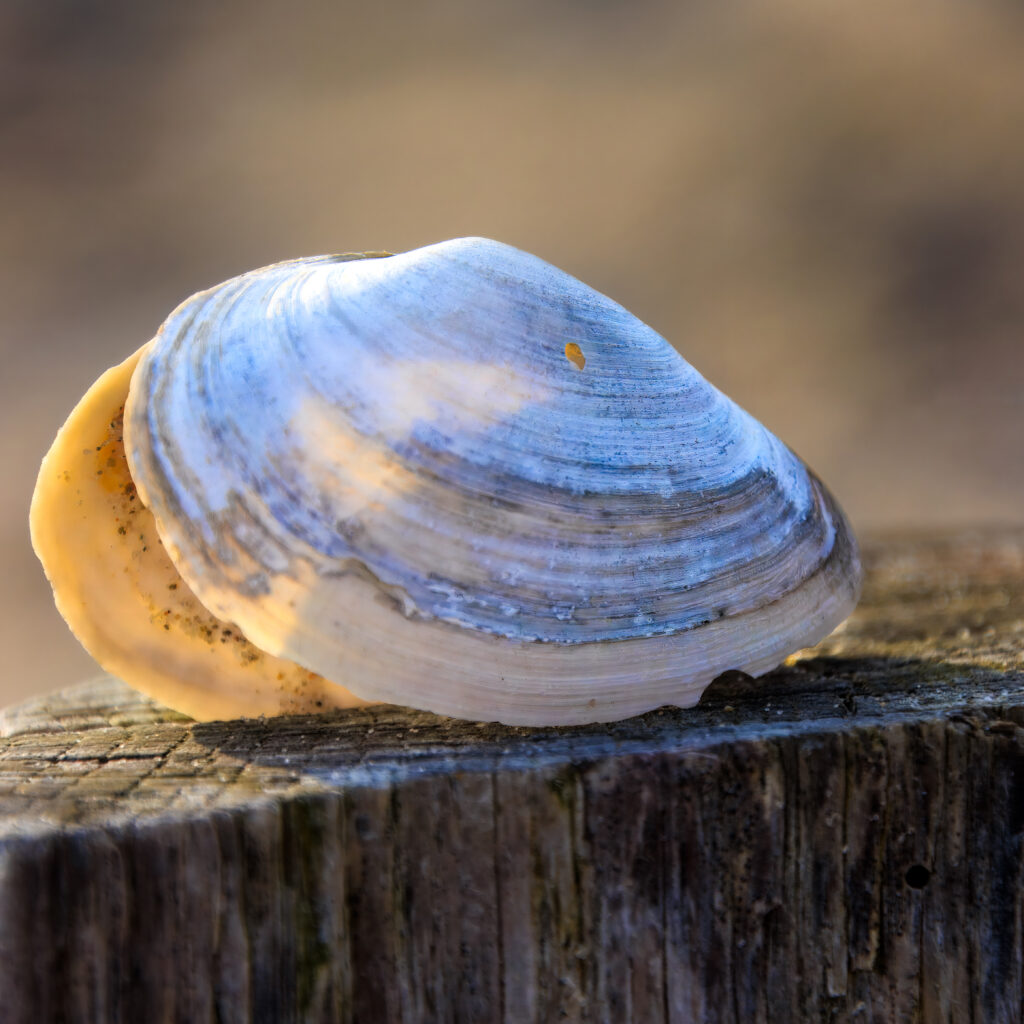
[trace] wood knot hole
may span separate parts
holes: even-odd
[[[905,880],[908,886],[915,889],[923,889],[929,882],[931,875],[930,869],[921,864],[915,864],[907,869],[905,876]]]

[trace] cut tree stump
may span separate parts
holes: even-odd
[[[825,643],[757,682],[736,674],[717,680],[697,709],[660,711],[614,725],[545,730],[467,723],[391,707],[310,717],[197,725],[106,678],[8,709],[0,725],[0,1021],[19,1022],[458,1021],[756,1022],[760,1021],[997,1022],[1021,1020],[1024,997],[1024,530],[896,538],[867,545],[867,591],[856,615]]]

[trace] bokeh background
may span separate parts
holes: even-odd
[[[614,297],[669,338],[696,367],[779,434],[828,481],[861,531],[1021,521],[1024,477],[1024,9],[1005,3],[778,0],[763,4],[622,0],[396,0],[370,4],[266,0],[209,4],[127,0],[6,0],[0,7],[0,456],[2,463],[0,618],[0,704],[72,682],[96,671],[60,622],[28,543],[27,508],[38,463],[63,417],[100,371],[146,341],[172,306],[193,291],[250,268],[292,256],[378,248],[399,251],[463,233],[488,235],[533,251]]]

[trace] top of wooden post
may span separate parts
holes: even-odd
[[[66,829],[194,815],[327,789],[389,785],[400,779],[434,773],[531,770],[540,766],[670,749],[709,750],[718,745],[790,735],[843,731],[918,718],[979,715],[989,722],[1024,720],[1024,528],[891,537],[866,544],[867,581],[863,601],[854,616],[829,639],[761,679],[721,677],[692,710],[665,709],[616,724],[543,729],[457,721],[389,705],[326,715],[199,724],[159,706],[116,681],[105,677],[0,712],[0,838]]]

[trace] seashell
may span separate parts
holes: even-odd
[[[105,668],[170,706],[202,719],[301,711],[384,700],[471,719],[542,726],[616,720],[668,704],[687,706],[725,669],[760,674],[831,631],[855,606],[861,574],[855,542],[841,510],[817,478],[772,434],[702,378],[663,338],[611,300],[534,256],[486,239],[457,239],[398,255],[320,256],[261,268],[191,297],[174,311],[149,345],[103,375],[75,408],[42,464],[30,518],[34,543],[71,630]]]

